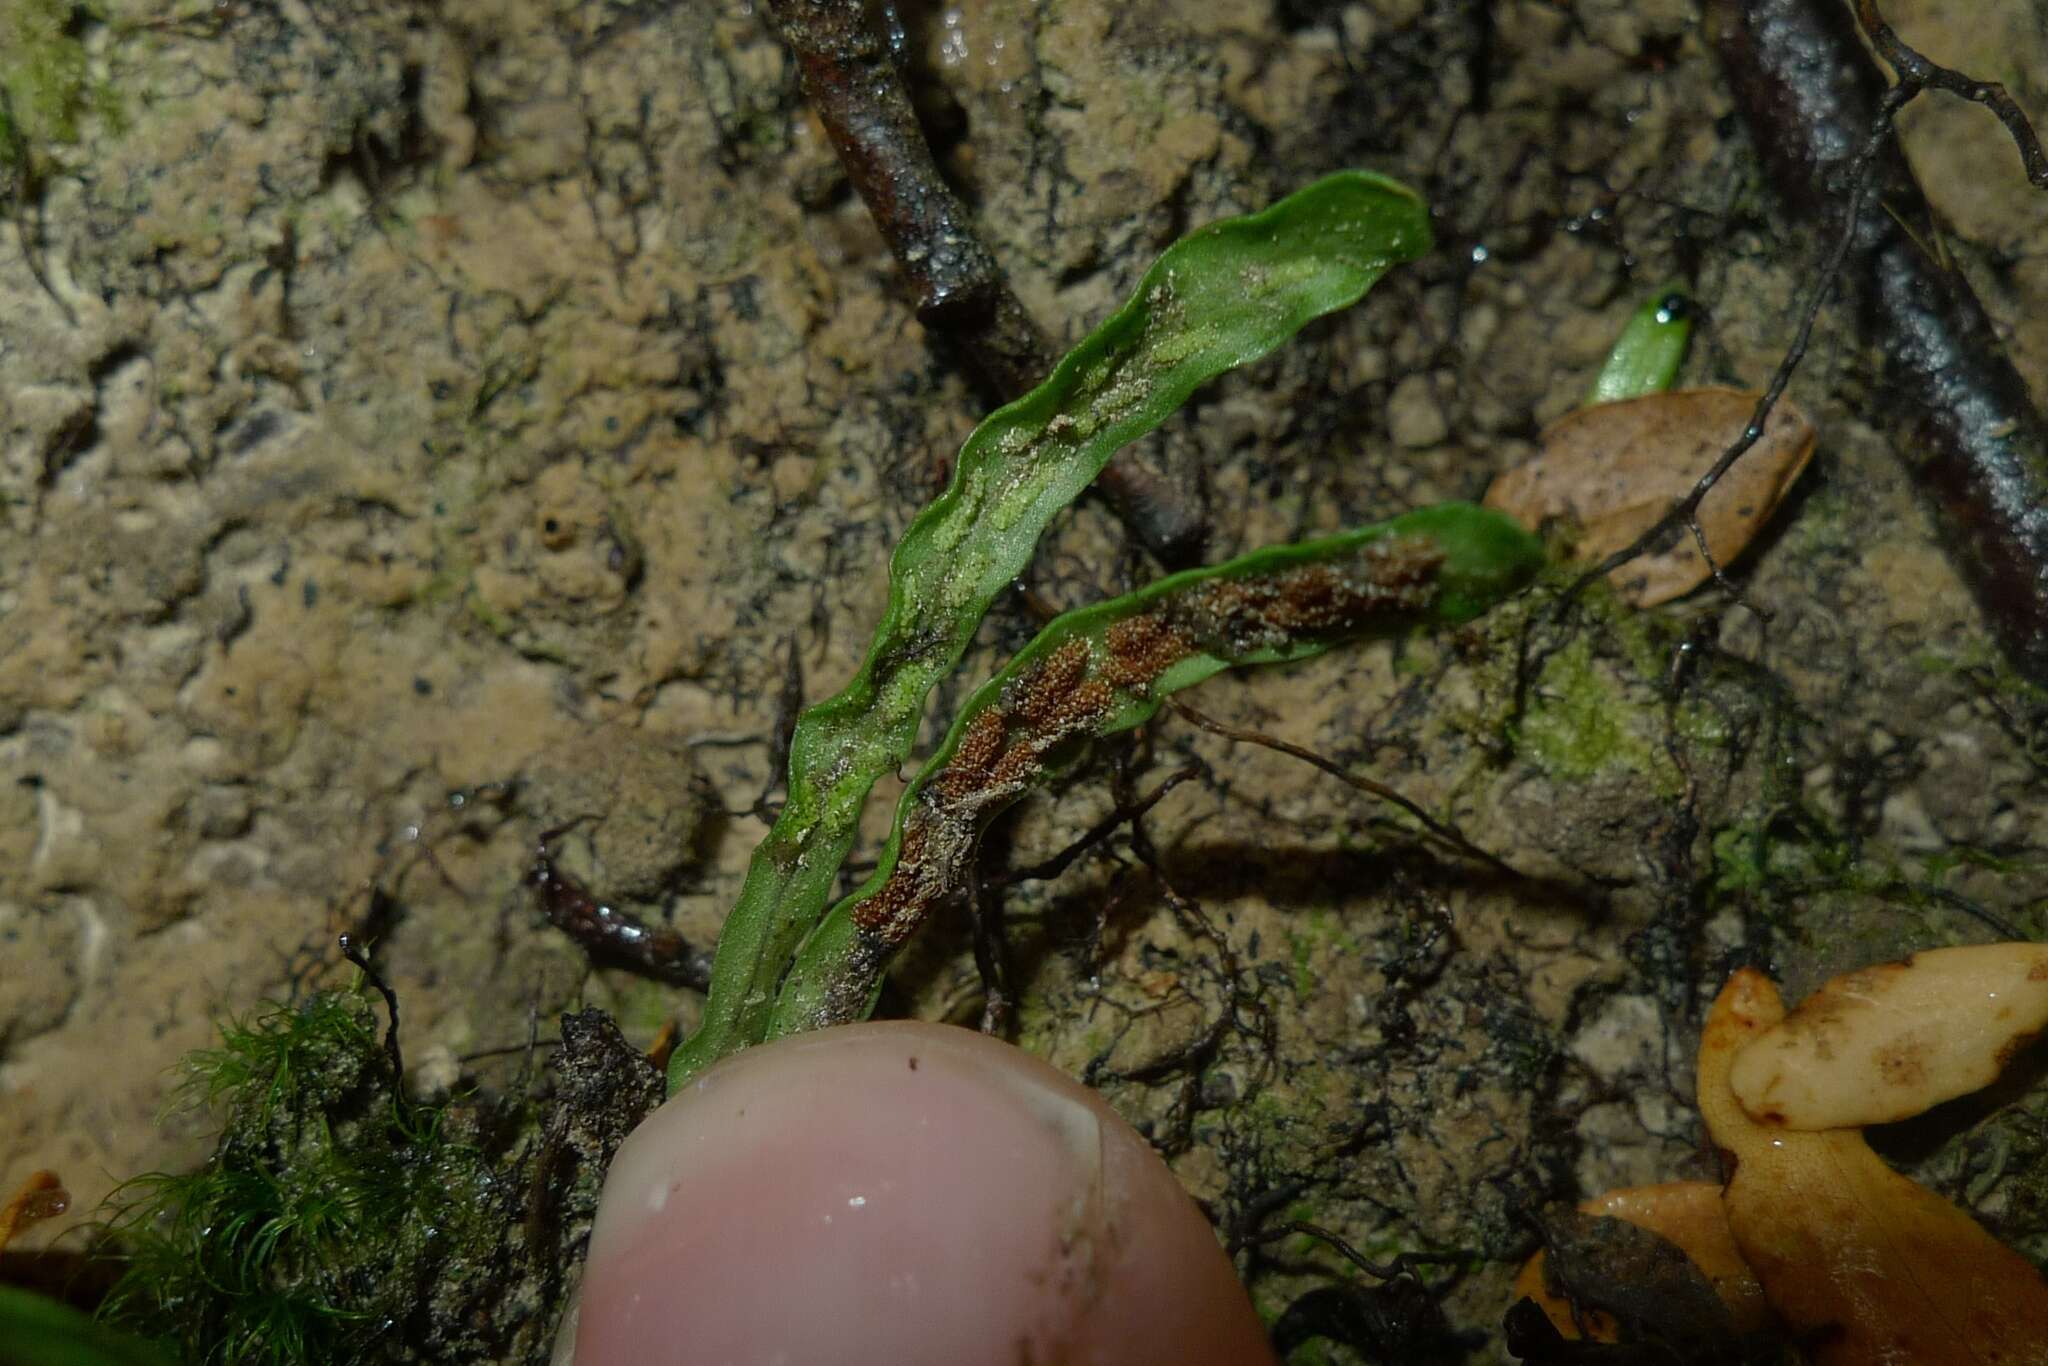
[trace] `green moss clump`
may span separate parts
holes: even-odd
[[[80,118],[90,109],[108,104],[108,93],[90,81],[85,49],[71,31],[73,18],[82,8],[68,0],[11,0],[0,7],[0,152],[19,169],[32,160],[38,147],[78,139]]]
[[[434,1106],[408,1097],[370,1006],[360,993],[321,993],[295,1006],[272,1005],[224,1028],[221,1046],[187,1058],[185,1097],[220,1112],[225,1125],[212,1158],[197,1173],[143,1177],[127,1185],[105,1243],[127,1266],[101,1313],[119,1326],[175,1345],[185,1366],[216,1362],[318,1366],[498,1362],[510,1366],[544,1366],[595,1212],[604,1172],[623,1137],[661,1100],[661,1075],[600,1010],[582,1010],[561,1019],[561,1044],[514,1095],[465,1090]]]
[[[1627,698],[1595,666],[1590,639],[1582,634],[1546,661],[1520,730],[1520,747],[1548,773],[1579,781],[1613,766],[1639,771],[1664,785],[1677,786],[1677,776],[1668,760],[1629,725],[1631,707]]]
[[[141,1177],[124,1189],[129,1202],[113,1231],[128,1250],[129,1265],[106,1310],[110,1318],[179,1344],[187,1362],[345,1362],[378,1358],[382,1340],[406,1326],[458,1250],[487,1236],[492,1176],[478,1147],[453,1135],[446,1111],[407,1100],[396,1086],[370,1007],[359,994],[319,994],[297,1007],[275,1006],[225,1028],[222,1046],[187,1058],[187,1096],[226,1109],[227,1125],[213,1158],[197,1173]]]

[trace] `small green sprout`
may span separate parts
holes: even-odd
[[[1668,285],[1656,291],[1629,319],[1585,397],[1584,406],[1613,402],[1665,391],[1674,383],[1688,347],[1696,309],[1690,297],[1678,285]]]

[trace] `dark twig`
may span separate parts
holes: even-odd
[[[768,10],[779,36],[796,58],[804,95],[825,127],[854,186],[916,293],[919,320],[959,352],[992,398],[1002,403],[1028,392],[1052,369],[1052,349],[974,228],[971,216],[941,175],[920,127],[890,45],[872,23],[864,0],[770,0]],[[1179,569],[1199,562],[1208,531],[1199,509],[1181,486],[1164,471],[1147,469],[1126,452],[1104,469],[1096,482],[1119,516],[1164,565]]]
[[[796,56],[804,95],[820,118],[852,182],[917,295],[919,320],[948,336],[994,389],[1012,398],[1034,386],[1050,366],[1047,342],[977,233],[968,212],[943,179],[923,135],[891,47],[870,21],[869,7],[858,0],[770,0],[769,11],[781,39]]]
[[[1168,703],[1184,719],[1201,728],[1231,740],[1259,745],[1301,760],[1357,790],[1397,806],[1420,823],[1425,830],[1463,854],[1484,862],[1512,878],[1520,874],[1500,857],[1476,845],[1455,828],[1431,816],[1415,802],[1383,783],[1352,773],[1343,766],[1311,750],[1259,732],[1233,726],[1212,718],[1175,699]]]
[[[554,841],[581,822],[579,818],[541,833],[525,881],[535,889],[549,920],[583,948],[593,961],[615,965],[656,979],[706,992],[709,988],[712,951],[693,946],[670,926],[651,925],[626,910],[600,902],[583,885],[559,869],[551,851]]]
[[[2028,179],[2036,188],[2048,189],[2048,159],[2029,121],[2000,82],[1974,79],[1933,62],[1898,38],[1876,7],[1875,0],[1858,0],[1858,19],[1879,56],[1894,70],[1900,86],[1912,89],[1916,94],[1923,89],[1939,89],[1987,107],[2003,122],[2022,158]]]
[[[1834,0],[1708,0],[1707,17],[1732,87],[1782,199],[1795,211],[1839,229],[1800,332],[1808,337],[1818,298],[1839,275],[1850,281],[1885,359],[1885,393],[1896,406],[1903,457],[1923,496],[1933,507],[1949,553],[2016,668],[2036,682],[2048,682],[2048,427],[1966,280],[1926,250],[1933,216],[1891,134],[1896,112],[1927,88],[1950,91],[1993,108],[2013,135],[2033,184],[2048,184],[2048,164],[2023,116],[1995,83],[1979,82],[1938,66],[1896,39],[1870,0],[1857,0],[1875,44],[1899,77],[1889,89],[1867,55],[1850,11]]]

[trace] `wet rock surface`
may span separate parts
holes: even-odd
[[[158,1123],[170,1065],[224,1014],[346,975],[333,935],[374,921],[413,1057],[509,1086],[533,1019],[599,1005],[641,1046],[692,1000],[585,960],[543,919],[522,879],[538,833],[578,817],[574,870],[641,914],[709,942],[755,842],[790,642],[812,700],[852,673],[883,600],[885,556],[978,417],[970,385],[930,348],[777,47],[749,6],[508,1],[175,7],[111,0],[72,26],[95,98],[71,141],[47,140],[0,237],[0,1175],[59,1169],[86,1211],[121,1176],[193,1161],[210,1138],[202,1117]],[[1618,1184],[1714,1174],[1688,1099],[1700,1011],[1736,960],[1767,961],[1794,997],[1839,969],[1957,940],[2048,933],[2048,702],[2006,673],[1879,429],[1864,419],[1877,370],[1847,311],[1831,306],[1793,391],[1821,432],[1814,467],[1739,576],[1751,607],[1706,592],[1646,614],[1593,594],[1556,617],[1555,585],[1465,630],[1207,684],[1196,706],[1331,755],[1447,817],[1515,875],[1420,842],[1406,821],[1291,759],[1166,720],[997,827],[985,863],[1025,868],[1189,758],[1207,771],[1058,878],[1003,889],[1023,1043],[1100,1086],[1168,1152],[1235,1247],[1290,1213],[1379,1251],[1465,1248],[1485,1259],[1447,1292],[1453,1325],[1494,1336],[1534,1208]],[[1427,195],[1440,247],[1268,361],[1210,387],[1156,441],[1199,468],[1215,557],[1480,492],[1577,400],[1614,334],[1648,291],[1680,278],[1706,307],[1688,378],[1758,385],[1789,341],[1821,244],[1781,225],[1689,5],[1035,4],[905,8],[910,80],[945,165],[1033,314],[1062,342],[1078,339],[1176,234],[1350,164],[1389,172]],[[1956,234],[1945,240],[2034,378],[2048,356],[2048,208],[1984,112],[1929,96],[1905,120],[1909,151]],[[2036,1068],[1989,1102],[1887,1148],[2037,1259],[2048,1257],[2048,1088]],[[1924,4],[1886,6],[1910,41],[2011,89],[2041,120],[2048,45],[2024,7]],[[1127,589],[1156,573],[1100,507],[1084,502],[1049,534],[1026,587],[1061,607]],[[894,1009],[972,1022],[982,1004],[964,926],[918,944],[891,987]],[[1256,1297],[1277,1312],[1336,1266],[1293,1241],[1244,1254]],[[939,717],[1034,629],[1021,600],[1002,602]]]

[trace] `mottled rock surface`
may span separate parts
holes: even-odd
[[[926,345],[886,254],[751,5],[583,0],[178,4],[106,0],[68,30],[88,59],[76,141],[47,140],[0,234],[0,1181],[53,1166],[89,1208],[116,1179],[200,1153],[205,1118],[157,1119],[176,1057],[209,1039],[211,1018],[343,973],[332,937],[376,911],[410,1052],[508,1082],[533,1016],[602,1005],[638,1044],[695,1002],[585,961],[543,921],[521,879],[539,831],[581,816],[578,870],[699,942],[713,938],[754,842],[790,640],[814,700],[851,673],[883,599],[883,560],[978,416],[969,385]],[[1208,685],[1197,706],[1317,749],[1399,788],[1527,875],[1516,879],[1418,843],[1406,822],[1293,760],[1166,722],[997,829],[991,869],[1047,857],[1112,807],[1120,762],[1140,789],[1192,756],[1209,771],[1064,875],[1006,891],[1024,1044],[1096,1082],[1161,1143],[1234,1241],[1291,1212],[1344,1230],[1368,1249],[1467,1248],[1487,1259],[1450,1296],[1457,1324],[1492,1332],[1529,1229],[1517,1209],[1618,1184],[1711,1173],[1688,1098],[1700,1007],[1739,957],[1769,960],[1794,996],[1835,970],[1921,946],[2048,928],[2048,703],[2006,675],[1879,428],[1867,421],[1875,367],[1848,311],[1831,305],[1794,391],[1822,433],[1814,467],[1741,577],[1756,612],[1707,593],[1641,616],[1594,599],[1562,624],[1524,603],[1451,638],[1380,646]],[[1820,244],[1781,226],[1689,4],[989,2],[905,8],[911,80],[936,143],[1024,300],[1056,339],[1080,337],[1176,234],[1349,164],[1391,172],[1428,195],[1440,248],[1270,360],[1205,390],[1162,439],[1199,464],[1217,556],[1478,492],[1577,399],[1622,320],[1662,281],[1686,279],[1708,310],[1686,374],[1699,382],[1760,384],[1790,338]],[[1929,96],[1905,122],[1949,240],[2032,378],[2048,373],[2048,207],[1984,111]],[[2048,1088],[2039,1073],[1898,1151],[2038,1258],[2048,1254],[2048,1154]],[[1888,4],[1907,36],[2048,112],[2048,37],[2028,4]],[[1099,506],[1083,504],[1048,536],[1028,586],[1062,606],[1130,587],[1154,573]],[[964,929],[946,928],[905,963],[892,1008],[971,1021],[981,1005]],[[940,714],[1032,630],[1021,602],[1001,603]],[[1273,1309],[1317,1280],[1293,1245],[1245,1263]],[[1161,876],[1204,912],[1176,916]]]

